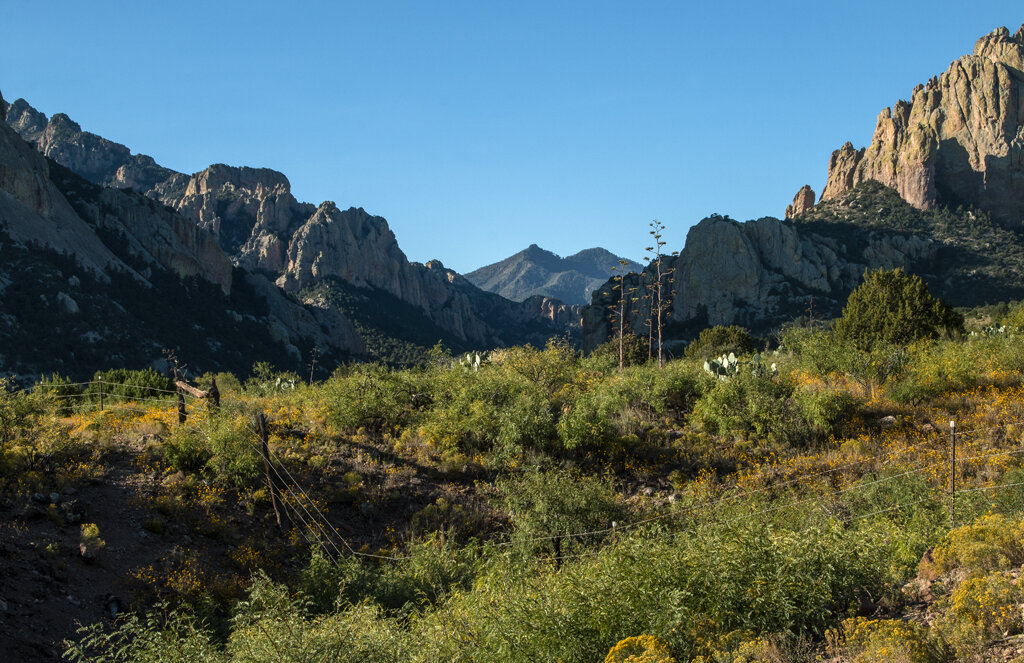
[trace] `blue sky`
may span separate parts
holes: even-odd
[[[741,219],[781,215],[799,186],[809,182],[820,194],[830,153],[848,140],[860,147],[870,140],[877,114],[972,48],[975,39],[1003,24],[1015,31],[1024,21],[1024,8],[1016,2],[730,2],[401,2],[245,2],[52,1],[0,0],[4,18],[0,26],[0,90],[9,102],[21,96],[48,115],[63,111],[87,128],[180,171],[195,172],[212,163],[271,167],[286,173],[299,200],[360,207],[387,218],[410,260],[438,259],[464,273],[536,243],[563,256],[596,244],[638,260],[643,254],[650,219],[665,222],[670,248],[681,248],[688,228],[712,211]]]

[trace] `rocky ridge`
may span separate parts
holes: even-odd
[[[133,155],[126,147],[84,131],[62,113],[48,119],[21,99],[11,104],[7,122],[40,151],[96,184],[117,188],[131,188],[168,207],[210,233],[237,266],[267,276],[292,294],[311,288],[331,276],[355,287],[385,292],[419,311],[425,318],[448,333],[457,346],[492,347],[527,342],[543,342],[546,337],[579,328],[579,320],[556,300],[533,303],[512,302],[480,289],[436,261],[424,265],[408,261],[386,221],[357,207],[342,211],[331,200],[316,206],[297,201],[284,174],[270,169],[238,167],[216,164],[190,176],[163,168],[144,155]]]
[[[303,351],[317,345],[324,354],[340,358],[364,351],[354,327],[336,311],[304,306],[261,277],[237,269],[211,234],[160,203],[138,193],[96,185],[38,152],[9,127],[0,123],[0,299],[3,303],[0,319],[0,370],[28,375],[49,371],[92,371],[118,358],[133,366],[160,359],[160,347],[190,346],[206,367],[246,371],[258,358],[276,359],[279,363],[301,365]],[[232,341],[230,329],[245,330],[243,343]],[[237,347],[230,353],[218,349],[230,342]]]
[[[955,60],[944,73],[915,88],[909,101],[902,100],[879,113],[872,142],[867,148],[856,149],[849,142],[831,155],[822,201],[838,198],[866,180],[875,180],[898,191],[905,200],[921,210],[932,210],[939,204],[972,206],[990,213],[995,220],[1006,227],[1024,226],[1024,25],[1013,35],[1004,26],[977,40],[973,53]]]

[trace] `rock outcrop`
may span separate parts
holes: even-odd
[[[240,266],[276,275],[285,268],[287,239],[315,209],[312,205],[299,203],[291,193],[290,183],[284,174],[267,168],[232,167],[221,164],[216,164],[189,177],[183,191],[179,194],[174,186],[167,187],[167,191],[154,191],[152,195],[216,236],[222,247],[232,255]]]
[[[835,315],[866,269],[902,267],[914,271],[929,270],[936,257],[939,245],[929,238],[903,233],[865,231],[852,243],[823,232],[817,232],[770,217],[742,223],[720,216],[711,216],[689,229],[683,249],[671,264],[674,269],[671,283],[665,283],[665,291],[676,290],[667,323],[681,332],[675,336],[688,336],[707,326],[739,324],[761,331],[805,313],[812,303],[819,313]],[[593,305],[584,310],[584,348],[591,349],[610,337],[611,329],[606,312],[618,299],[618,290],[603,288],[594,295]],[[626,291],[636,287],[638,313],[631,317],[631,327],[641,329],[650,312],[644,296],[653,286],[650,268],[641,274],[627,276]]]
[[[919,209],[930,210],[942,202],[953,206],[963,204],[990,212],[995,220],[1007,227],[1024,226],[1024,26],[1013,35],[1002,27],[976,41],[973,53],[954,61],[944,73],[915,88],[909,101],[899,101],[879,114],[871,145],[858,151],[849,142],[832,154],[822,201],[837,198],[866,180],[875,180],[898,191],[905,200]]]
[[[94,183],[119,188],[133,188],[142,192],[148,191],[176,175],[175,171],[159,166],[151,157],[144,155],[133,155],[127,147],[85,131],[65,114],[59,113],[48,119],[44,114],[31,107],[24,99],[18,99],[9,106],[6,121],[21,137],[43,154]]]
[[[815,191],[808,185],[804,185],[797,193],[794,198],[792,203],[786,208],[785,215],[785,219],[791,219],[805,212],[813,207],[815,203]]]

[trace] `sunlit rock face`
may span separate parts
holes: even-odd
[[[1013,35],[1002,27],[978,40],[972,53],[955,60],[944,73],[915,88],[909,101],[899,101],[879,114],[871,145],[858,151],[849,142],[832,154],[822,200],[835,199],[866,180],[875,180],[898,191],[904,199],[919,209],[928,210],[941,203],[970,205],[988,211],[1000,223],[1008,228],[1024,226],[1024,26]]]

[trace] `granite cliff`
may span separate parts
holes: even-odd
[[[973,52],[954,61],[945,72],[914,88],[909,101],[902,100],[880,112],[871,144],[858,150],[849,142],[831,155],[822,201],[838,198],[866,180],[875,180],[898,191],[904,199],[922,211],[934,209],[938,204],[971,206],[989,212],[994,220],[1007,227],[1024,226],[1024,25],[1013,35],[1004,26],[977,40]]]

